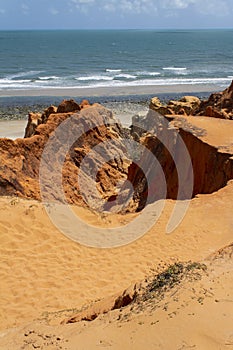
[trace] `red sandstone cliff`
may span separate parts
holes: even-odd
[[[145,117],[138,121],[136,127],[136,131],[141,135],[140,142],[149,149],[158,160],[165,176],[167,187],[167,198],[176,199],[179,193],[179,199],[184,199],[189,198],[190,187],[188,182],[193,181],[193,188],[192,193],[190,198],[198,194],[211,193],[226,185],[229,180],[233,178],[233,147],[229,141],[233,137],[232,121],[222,121],[211,118],[173,116],[165,118],[152,110]],[[163,197],[161,186],[160,172],[155,170],[151,165],[151,156],[145,152],[137,165],[133,163],[129,168],[128,179],[134,186],[134,201],[137,206],[136,210],[141,210],[144,206],[146,202],[150,203]],[[152,183],[153,188],[152,192],[148,195],[148,186],[146,178]],[[221,126],[224,136],[217,135]],[[141,167],[147,169],[146,173],[142,172]],[[212,141],[214,133],[216,135],[214,144]],[[144,133],[144,130],[150,130],[150,132]],[[135,125],[132,131],[134,134]],[[191,159],[191,168],[189,162]],[[193,180],[191,172],[193,172]]]
[[[181,100],[175,101],[172,100],[167,103],[163,103],[156,97],[152,98],[150,104],[150,108],[155,111],[163,115],[193,115],[206,116],[216,118],[233,120],[233,80],[231,85],[226,89],[224,91],[211,94],[207,100],[201,101],[197,97],[193,96],[185,96],[180,99]]]
[[[115,191],[115,186],[117,182],[126,178],[128,165],[127,160],[123,161],[124,155],[124,146],[120,140],[122,129],[113,118],[112,113],[100,105],[96,104],[91,106],[85,101],[80,107],[75,101],[68,101],[62,103],[58,108],[50,107],[40,116],[30,114],[28,124],[26,130],[26,138],[13,141],[8,139],[0,139],[1,164],[0,169],[0,195],[20,196],[28,198],[40,199],[39,176],[39,171],[42,153],[49,138],[60,124],[69,118],[73,117],[75,121],[83,131],[83,135],[73,144],[68,153],[62,170],[64,191],[68,202],[77,204],[84,205],[84,200],[80,193],[80,189],[77,180],[77,176],[80,164],[85,155],[95,146],[109,140],[117,140],[119,158],[117,159],[111,148],[104,148],[105,153],[105,157],[111,160],[99,168],[96,181],[98,189],[103,198],[107,200],[117,193]],[[57,152],[72,135],[72,129],[65,132],[64,140],[59,140],[60,143],[56,144]],[[93,162],[97,167],[101,160],[99,154],[93,153]],[[55,185],[54,184],[53,172],[51,170],[51,186]],[[85,126],[91,129],[85,134]],[[90,181],[87,175],[85,181]],[[53,156],[56,157],[56,149]]]
[[[199,107],[195,112],[195,115],[203,115],[216,118],[227,119],[233,120],[233,80],[231,84],[227,89],[226,89],[222,92],[215,93],[210,96],[208,100],[204,101],[202,101]]]
[[[39,180],[39,174],[42,154],[45,147],[59,125],[68,120],[72,120],[74,127],[63,132],[55,141],[52,151],[46,159],[48,166],[48,180],[46,190],[49,200],[61,200],[53,189],[57,184],[58,178],[53,169],[59,164],[59,150],[71,139],[76,140],[68,150],[62,170],[62,183],[66,200],[70,203],[81,205],[86,205],[86,201],[91,200],[93,204],[97,199],[95,191],[85,191],[91,183],[98,193],[107,203],[107,207],[97,207],[96,209],[105,210],[116,204],[118,196],[118,184],[127,180],[132,184],[134,191],[128,210],[133,211],[141,210],[146,204],[165,197],[175,199],[188,199],[200,193],[211,193],[226,185],[229,180],[233,178],[233,148],[229,140],[232,140],[232,121],[198,117],[181,117],[173,115],[165,117],[151,109],[145,118],[134,118],[131,133],[133,138],[145,147],[145,151],[137,155],[137,161],[127,158],[127,150],[123,139],[126,137],[122,128],[116,121],[109,110],[98,104],[90,106],[86,100],[79,105],[74,100],[62,102],[58,108],[51,106],[40,115],[29,114],[29,120],[26,130],[25,138],[16,140],[0,139],[1,164],[0,169],[0,195],[20,196],[28,198],[41,199]],[[80,169],[83,159],[92,150],[92,157],[88,166],[84,170]],[[79,172],[84,176],[81,189],[77,179]],[[232,86],[228,90],[222,93],[222,97],[231,96]],[[124,195],[126,200],[130,191],[126,185]],[[99,145],[103,146],[101,152],[93,150]],[[96,176],[93,180],[92,175],[96,170]],[[164,187],[163,178],[164,176],[166,188]],[[223,131],[220,138],[219,130]],[[211,142],[214,135],[215,143]],[[76,133],[82,136],[76,138]],[[148,193],[148,180],[150,189]],[[110,148],[108,142],[112,142]]]

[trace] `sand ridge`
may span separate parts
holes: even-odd
[[[36,321],[19,328],[9,330],[0,334],[0,345],[4,350],[19,349],[31,349],[36,348],[43,349],[80,350],[104,348],[117,350],[121,348],[128,349],[178,349],[204,349],[208,350],[229,349],[233,348],[233,317],[232,308],[233,298],[232,292],[233,278],[232,269],[233,243],[211,255],[200,264],[188,263],[189,268],[187,274],[175,284],[168,287],[160,288],[161,294],[152,292],[146,293],[147,297],[132,303],[125,307],[101,315],[93,321],[84,321],[72,324],[51,326],[42,321]],[[56,318],[54,313],[51,317]]]

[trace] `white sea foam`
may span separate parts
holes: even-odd
[[[75,78],[75,80],[82,81],[92,81],[96,80],[98,81],[103,80],[110,81],[114,79],[113,77],[103,76],[85,76],[81,77]]]
[[[188,69],[185,67],[164,67],[163,70],[178,71],[184,71]]]
[[[140,71],[136,73],[138,77],[139,76],[158,76],[162,74],[159,72],[152,72],[144,71]]]
[[[64,89],[69,88],[87,88],[110,87],[145,86],[152,85],[156,86],[183,85],[185,84],[190,85],[200,85],[211,84],[221,86],[227,86],[232,79],[231,75],[225,78],[183,78],[179,77],[175,78],[154,78],[136,79],[132,80],[124,79],[114,79],[114,77],[110,77],[96,76],[92,77],[90,76],[88,77],[83,77],[75,78],[77,83],[74,83],[74,79],[62,78],[54,80],[34,80],[34,81],[27,79],[16,80],[4,79],[0,79],[0,89],[12,90],[23,89],[27,89],[60,88]]]
[[[151,76],[158,76],[162,74],[158,72],[157,72],[148,72],[148,75]]]
[[[129,79],[133,79],[137,78],[137,76],[129,74],[125,74],[121,73],[123,74],[119,74],[114,77],[116,78],[120,78]]]
[[[106,72],[113,73],[117,73],[123,71],[120,69],[106,69]]]
[[[41,80],[52,80],[61,79],[57,76],[45,76],[43,77],[41,76],[37,77]]]
[[[164,67],[163,70],[169,72],[170,72],[176,75],[187,75],[187,68],[185,67]]]
[[[94,87],[92,88],[105,87],[113,87],[134,86],[145,86],[152,85],[156,86],[160,85],[162,86],[177,85],[186,85],[184,84],[191,85],[197,85],[216,84],[221,85],[219,84],[227,85],[231,79],[229,78],[189,78],[191,79],[183,78],[167,78],[163,79],[148,79],[136,80],[129,82],[125,81],[115,80],[111,81],[111,83],[105,82],[101,82],[94,84],[89,84],[85,86],[80,86],[80,88],[87,88]]]
[[[5,79],[0,79],[0,88],[10,88],[14,89],[12,88],[24,87],[24,86],[29,84],[30,82],[31,84],[31,80],[26,79],[22,80],[14,80],[3,78]]]
[[[42,73],[44,72],[42,71],[38,71],[34,70],[36,71],[31,70],[31,71],[24,72],[20,72],[13,74],[7,75],[6,78],[9,79],[15,79],[23,77],[32,76]]]
[[[29,82],[32,80],[28,79],[14,80],[13,80],[5,78],[1,79],[0,78],[0,83],[1,83],[9,84],[14,83],[12,84],[17,83]]]

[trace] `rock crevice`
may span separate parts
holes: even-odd
[[[67,154],[62,170],[63,189],[68,203],[86,206],[88,202],[95,203],[99,202],[99,197],[103,199],[103,204],[94,206],[98,210],[109,210],[117,204],[119,183],[131,183],[134,191],[127,211],[139,211],[146,205],[164,197],[172,199],[182,199],[189,199],[198,194],[211,193],[226,185],[229,180],[233,178],[233,147],[228,147],[229,143],[216,145],[208,137],[208,126],[215,124],[218,131],[220,119],[204,118],[205,126],[201,117],[193,117],[171,115],[165,117],[154,110],[150,110],[146,117],[134,118],[130,136],[114,118],[110,111],[98,104],[89,105],[88,101],[84,101],[79,105],[76,101],[71,100],[62,102],[58,108],[53,106],[48,108],[40,115],[30,113],[25,138],[16,140],[0,139],[1,162],[0,169],[0,195],[18,196],[40,200],[39,173],[42,154],[45,146],[51,136],[59,125],[70,118],[79,129],[81,135],[72,145]],[[138,142],[147,150],[136,155],[137,162],[128,156],[125,139],[130,137]],[[67,130],[57,142],[52,156],[56,159],[59,150],[73,135],[75,128]],[[83,172],[83,188],[97,188],[98,197],[94,190],[87,191],[86,196],[81,190],[77,181],[78,172]],[[50,200],[59,200],[54,193],[50,195],[51,188],[57,184],[51,168],[50,180],[51,184],[47,189]],[[81,164],[91,150],[92,154],[88,169],[80,169]],[[129,189],[125,188],[125,193],[122,198],[128,199]],[[164,176],[166,184],[166,192],[161,185]],[[230,133],[231,129],[227,123],[226,130]],[[101,152],[94,149],[101,145]],[[150,182],[150,191],[148,191],[148,178]],[[152,158],[156,159],[157,165],[153,163]],[[232,123],[228,120],[220,122]],[[97,174],[94,179],[92,173]],[[192,103],[198,103],[195,99]]]

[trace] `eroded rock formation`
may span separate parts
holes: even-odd
[[[25,131],[25,138],[30,137],[34,134],[37,127],[38,126],[42,123],[42,114],[38,113],[35,113],[29,112],[28,117],[28,122]]]
[[[185,96],[177,101],[172,100],[167,103],[161,102],[158,97],[152,98],[150,104],[150,109],[151,109],[165,116],[168,115],[193,115],[213,117],[213,118],[228,119],[233,120],[233,80],[231,85],[226,89],[224,91],[211,94],[208,100],[201,101],[200,99],[194,96]]]
[[[0,195],[20,196],[28,198],[41,199],[39,184],[39,173],[42,155],[44,148],[50,137],[60,124],[72,117],[72,127],[65,130],[63,137],[56,142],[53,154],[49,154],[48,163],[56,167],[56,159],[59,155],[59,149],[73,137],[75,141],[68,152],[62,169],[64,193],[68,202],[83,205],[85,205],[85,196],[81,195],[77,177],[81,162],[87,153],[96,146],[110,140],[114,143],[116,148],[112,147],[103,146],[102,154],[96,152],[92,152],[92,171],[98,169],[96,178],[93,185],[97,186],[100,195],[107,201],[117,195],[116,188],[116,184],[127,177],[127,171],[129,163],[125,156],[125,147],[121,141],[121,135],[123,130],[113,117],[111,112],[100,105],[97,104],[90,106],[87,101],[83,103],[84,108],[79,108],[73,103],[64,101],[58,108],[50,107],[42,114],[45,118],[39,117],[40,123],[36,124],[30,113],[27,129],[26,138],[14,140],[6,139],[0,139],[1,164],[0,171]],[[50,191],[52,187],[56,185],[56,176],[51,168],[50,179],[51,187],[47,189],[49,199],[60,200]],[[94,181],[87,172],[83,175],[84,183],[84,187]],[[79,112],[66,112],[58,113],[59,110],[69,110],[70,106]],[[77,129],[81,136],[76,140],[74,134]],[[93,202],[95,199],[95,193],[87,193],[93,196]],[[104,158],[110,160],[105,163]],[[116,155],[116,149],[118,157]]]
[[[216,191],[227,184],[228,181],[233,178],[233,148],[229,141],[232,136],[232,121],[225,121],[223,125],[221,121],[210,118],[204,118],[204,124],[202,122],[203,118],[197,117],[185,117],[173,116],[165,118],[151,109],[146,117],[139,120],[132,128],[132,132],[136,131],[140,138],[140,142],[148,149],[149,149],[159,162],[166,180],[167,189],[167,198],[176,199],[179,192],[179,199],[185,199],[189,197],[190,186],[189,185],[192,180],[191,170],[193,173],[193,188],[191,197],[201,193],[207,194]],[[152,157],[145,151],[137,164],[133,163],[129,166],[128,179],[133,185],[134,189],[134,202],[135,210],[141,210],[145,205],[159,199],[164,198],[164,192],[161,186],[161,172],[152,165]],[[218,142],[213,143],[211,135],[208,137],[210,126],[215,129],[210,131],[217,134],[220,127],[225,129],[225,141],[219,138]],[[148,178],[152,186],[152,191],[148,194]],[[221,142],[230,146],[221,146]],[[142,168],[146,169],[146,172],[141,171]]]
[[[233,120],[233,80],[231,84],[227,89],[226,89],[222,92],[215,93],[210,95],[209,99],[205,101],[202,101],[199,107],[195,112],[195,115],[199,115],[202,116],[202,115],[216,118],[227,119]]]
[[[62,102],[58,108],[51,106],[40,115],[30,113],[25,138],[16,140],[0,139],[1,164],[0,169],[0,195],[19,196],[41,200],[39,177],[42,156],[48,166],[46,171],[47,183],[45,190],[48,200],[57,201],[64,201],[55,189],[59,184],[59,177],[62,173],[62,185],[65,198],[68,203],[83,205],[89,204],[93,208],[97,210],[110,210],[114,207],[119,209],[119,201],[127,204],[122,210],[139,211],[147,204],[162,198],[181,199],[188,199],[200,193],[211,193],[226,185],[229,180],[233,178],[233,146],[230,142],[232,138],[232,121],[188,116],[163,115],[154,110],[150,110],[146,116],[133,118],[133,125],[131,129],[132,140],[144,147],[144,151],[135,148],[130,158],[125,139],[131,138],[116,121],[110,111],[98,104],[90,105],[88,101],[84,101],[79,105],[76,101],[71,100]],[[72,126],[63,128],[59,136],[53,136],[58,127],[67,121]],[[49,154],[42,153],[53,137],[53,147]],[[62,163],[60,150],[71,142]],[[180,102],[184,103],[199,104],[198,100],[193,98]],[[128,199],[133,188],[133,196],[128,204]],[[82,176],[81,186],[77,179],[78,175]],[[119,197],[119,189],[122,185],[123,190]],[[61,168],[60,175],[54,170]],[[83,159],[88,161],[83,168]]]
[[[160,101],[158,97],[155,97],[151,99],[150,105],[150,109],[151,109],[165,116],[166,115],[180,114],[185,115],[192,115],[194,112],[199,106],[201,102],[199,98],[194,96],[185,96],[183,97],[177,101],[171,100],[167,104]]]

